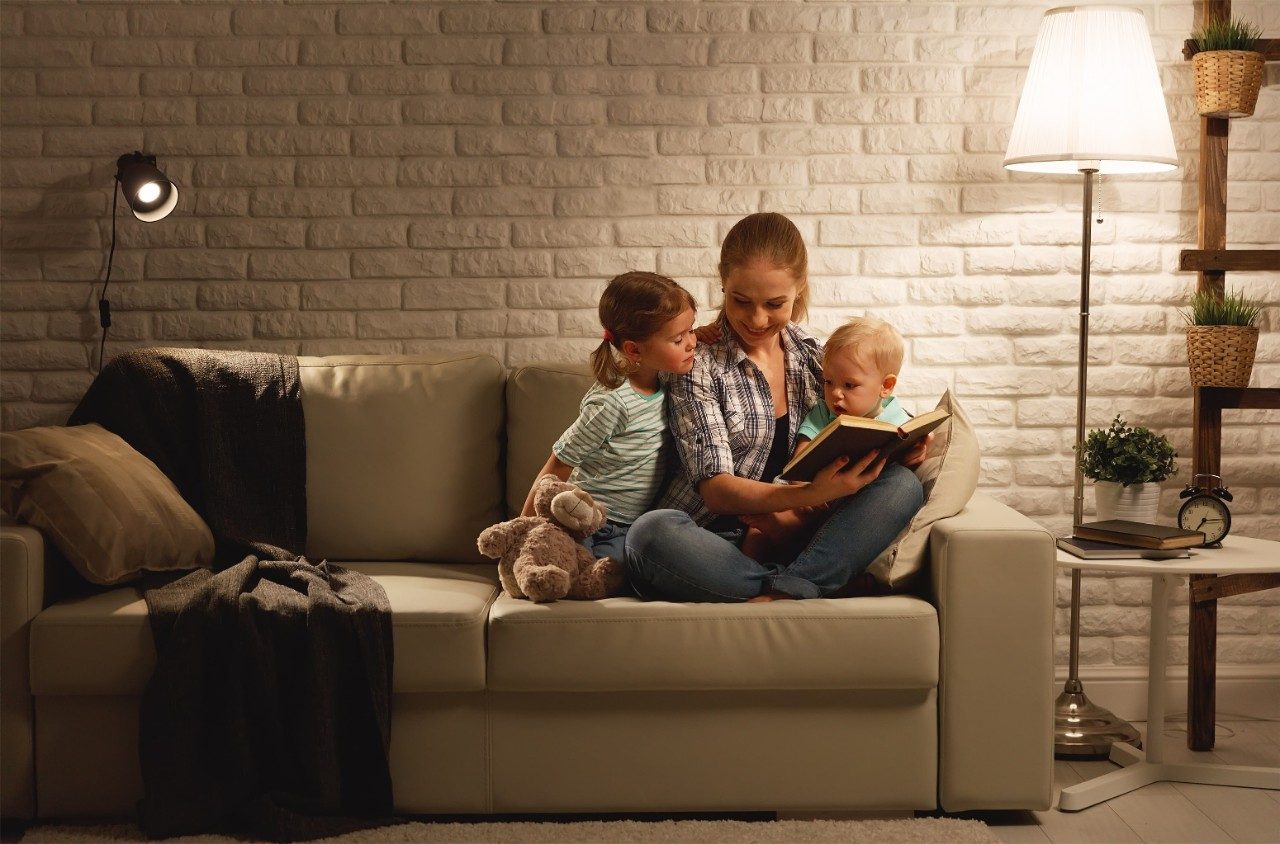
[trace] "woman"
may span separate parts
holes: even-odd
[[[772,484],[792,452],[799,425],[810,408],[821,399],[821,346],[795,323],[805,317],[807,302],[807,250],[795,225],[783,215],[763,212],[740,220],[724,239],[719,267],[724,295],[719,342],[698,346],[692,372],[669,380],[668,418],[683,468],[673,476],[656,509],[637,518],[627,536],[625,560],[631,581],[641,595],[685,601],[721,602],[818,597],[832,594],[868,567],[918,511],[923,499],[920,482],[905,465],[887,465],[872,454],[850,465],[847,457],[836,460],[807,485]],[[830,502],[829,510],[817,512],[822,522],[799,555],[789,564],[756,562],[739,549],[746,528],[737,516],[822,507]],[[921,443],[903,463],[910,467],[922,463],[928,443]]]

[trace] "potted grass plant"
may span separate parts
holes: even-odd
[[[1240,293],[1225,292],[1220,298],[1209,290],[1193,296],[1188,310],[1179,312],[1186,323],[1188,361],[1192,386],[1247,387],[1251,376],[1260,329],[1255,325],[1261,312],[1261,306],[1247,299]]]
[[[1094,480],[1095,500],[1098,520],[1123,519],[1153,524],[1157,516],[1161,489],[1160,483],[1177,472],[1176,452],[1164,436],[1156,434],[1144,427],[1128,425],[1118,413],[1108,428],[1089,432],[1078,458],[1083,476]]]
[[[1253,24],[1239,18],[1230,20],[1214,20],[1198,29],[1192,38],[1196,51],[1192,58],[1198,112],[1203,116],[1221,118],[1247,117],[1253,115],[1264,71],[1264,57],[1254,49],[1262,31]]]

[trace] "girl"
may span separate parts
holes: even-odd
[[[596,558],[611,557],[621,565],[625,536],[631,524],[648,508],[663,479],[666,465],[664,444],[667,439],[664,406],[665,393],[659,377],[661,373],[686,374],[693,365],[696,342],[693,330],[696,308],[692,296],[671,279],[654,273],[631,271],[611,279],[599,302],[599,316],[603,329],[603,341],[590,357],[597,382],[582,399],[578,418],[553,445],[552,453],[541,472],[578,484],[607,508],[608,522],[584,542]],[[529,490],[521,516],[533,515],[533,489]]]
[[[684,601],[742,601],[786,597],[805,598],[832,595],[861,573],[907,524],[923,502],[921,485],[910,468],[924,460],[926,446],[922,444],[900,464],[887,465],[873,453],[851,465],[846,457],[836,460],[806,485],[770,484],[793,452],[801,420],[823,398],[820,345],[796,323],[804,318],[808,297],[807,252],[799,231],[789,219],[775,212],[750,215],[734,225],[723,242],[719,270],[724,297],[719,323],[721,341],[700,346],[691,373],[670,379],[669,417],[682,465],[666,488],[660,508],[637,519],[625,542],[627,571],[633,587],[644,595]],[[759,563],[740,551],[745,532],[740,516],[815,507],[830,503],[819,528],[794,561]]]

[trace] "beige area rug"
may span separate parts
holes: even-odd
[[[981,821],[944,818],[921,818],[896,820],[731,821],[727,820],[606,821],[493,823],[411,823],[358,832],[321,840],[327,842],[480,842],[496,844],[535,842],[683,842],[694,844],[807,842],[944,842],[996,842],[1000,841]],[[145,840],[135,825],[42,825],[29,828],[21,839],[24,844],[50,842],[116,842]],[[240,840],[224,836],[192,836],[166,839],[173,844],[229,844]]]

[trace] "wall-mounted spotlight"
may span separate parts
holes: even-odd
[[[116,241],[116,216],[118,196],[121,192],[135,217],[144,222],[158,221],[169,215],[176,208],[178,193],[177,186],[158,169],[156,156],[136,151],[118,157],[115,179],[119,186],[119,193],[113,185],[111,218],[112,224],[111,244],[105,278],[99,300],[99,322],[102,329],[98,365],[100,371],[104,362],[105,342],[108,330],[111,325],[110,306],[105,294],[110,281]]]
[[[136,151],[122,156],[118,159],[116,177],[129,207],[138,219],[145,222],[154,222],[167,216],[176,206],[178,193],[177,188],[156,166],[157,157]]]

